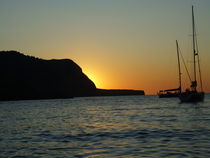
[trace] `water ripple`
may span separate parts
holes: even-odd
[[[208,100],[209,95],[207,95],[207,101],[198,105],[184,104],[179,104],[178,99],[171,99],[161,100],[154,96],[93,97],[91,98],[78,98],[63,100],[24,101],[10,102],[1,102],[0,107],[0,158],[34,157],[53,158],[77,157],[81,158],[100,157],[108,157],[112,158],[121,157],[192,157],[210,157],[210,108]]]

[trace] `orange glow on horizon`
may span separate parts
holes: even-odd
[[[156,77],[152,77],[153,74],[147,75],[143,76],[145,77],[131,75],[126,77],[122,75],[121,76],[118,74],[114,75],[111,73],[106,75],[100,72],[94,71],[84,70],[86,71],[83,71],[88,77],[90,79],[94,82],[97,88],[106,89],[127,89],[140,90],[144,90],[145,94],[148,95],[156,95],[159,90],[170,89],[179,87],[178,86],[177,80],[176,76],[172,76],[167,78],[163,76],[165,76],[166,72],[164,72],[158,76],[157,74]],[[209,94],[210,90],[207,85],[204,85],[204,91]],[[183,90],[189,85],[188,82],[183,82]]]
[[[95,86],[98,88],[104,88],[103,82],[101,77],[99,76],[96,75],[98,74],[89,71],[87,70],[83,70],[83,72],[86,76],[87,74],[87,76],[90,80],[94,82]]]

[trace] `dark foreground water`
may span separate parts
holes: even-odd
[[[122,158],[143,157],[203,157],[207,158],[210,157],[210,95],[206,95],[205,102],[196,104],[180,104],[178,98],[166,99],[160,99],[156,96],[97,97],[79,98],[60,100],[13,101],[7,102],[0,102],[0,158],[23,158],[27,157],[34,158],[64,158],[68,157],[89,158],[113,158],[118,157]]]

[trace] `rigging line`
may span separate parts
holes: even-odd
[[[195,45],[195,34],[196,36],[195,27],[194,12],[194,8],[192,5],[192,26],[193,40],[193,57],[194,65],[193,63],[194,69],[194,82],[196,82],[196,58],[195,57],[197,53],[196,54]],[[196,91],[196,86],[193,86],[195,91]]]
[[[199,51],[198,46],[197,37],[195,41],[196,43],[196,47],[197,51],[196,49],[197,53],[198,66],[199,72],[199,78],[201,87],[201,91],[203,91],[203,86],[201,72],[200,62]]]
[[[182,54],[181,51],[180,46],[179,48],[179,52],[181,56],[182,61],[184,65],[185,69],[187,73],[188,79],[189,77],[190,82],[192,82],[192,79],[191,78],[188,70],[184,59]]]
[[[180,55],[179,51],[179,47],[177,39],[176,42],[177,51],[178,65],[178,70],[179,74],[178,72],[179,76],[179,93],[183,92],[182,91],[182,85],[181,72],[180,64],[180,60],[179,53]]]

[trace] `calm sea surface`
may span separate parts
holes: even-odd
[[[93,97],[53,100],[12,101],[6,102],[0,102],[0,158],[23,158],[27,157],[34,158],[89,158],[113,158],[152,157],[156,158],[161,157],[201,157],[210,158],[210,95],[207,94],[204,102],[195,104],[180,104],[178,98],[174,98],[160,99],[156,96],[132,96],[110,97]]]

